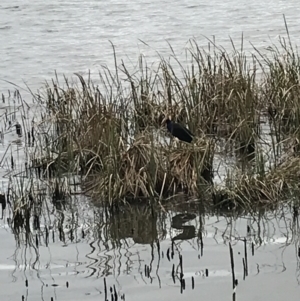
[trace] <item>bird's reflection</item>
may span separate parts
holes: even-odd
[[[182,214],[178,214],[172,218],[171,227],[180,230],[184,230],[179,234],[172,238],[173,241],[178,240],[187,240],[196,237],[196,231],[195,226],[191,225],[183,225],[187,222],[196,218],[196,214],[186,213],[180,213]]]

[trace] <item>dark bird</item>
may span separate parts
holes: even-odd
[[[172,122],[171,120],[167,119],[166,122],[168,131],[175,137],[177,137],[179,140],[184,141],[189,143],[193,140],[193,136],[194,136],[187,128],[182,125],[178,123]]]

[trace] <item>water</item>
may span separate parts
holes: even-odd
[[[123,60],[129,65],[135,65],[140,54],[144,54],[150,64],[158,60],[157,52],[165,56],[171,53],[167,40],[171,44],[177,55],[184,59],[184,50],[190,38],[195,38],[200,46],[206,46],[208,42],[204,36],[211,38],[215,36],[217,43],[230,50],[230,35],[238,45],[243,32],[245,41],[245,49],[251,50],[250,42],[260,49],[269,46],[271,42],[276,42],[279,35],[285,35],[284,23],[282,14],[286,15],[291,36],[294,42],[299,44],[299,24],[297,20],[300,10],[298,2],[294,0],[286,1],[282,0],[268,1],[239,1],[235,0],[223,1],[218,0],[206,1],[157,1],[135,0],[130,2],[118,1],[106,1],[54,0],[49,2],[41,1],[17,0],[13,2],[6,0],[2,0],[0,6],[0,92],[12,87],[2,80],[7,80],[24,87],[24,82],[34,89],[40,87],[44,80],[52,78],[56,69],[59,74],[72,75],[75,71],[85,75],[90,69],[95,77],[102,65],[113,66],[113,53],[110,41],[115,45],[119,63]]]
[[[15,233],[4,220],[0,220],[0,237],[5,251],[0,254],[0,275],[1,287],[7,288],[0,293],[2,300],[24,300],[63,300],[105,300],[104,277],[108,288],[108,300],[111,300],[110,288],[115,286],[119,301],[125,293],[125,300],[198,300],[200,295],[204,300],[232,300],[232,276],[228,244],[232,244],[235,276],[238,281],[236,292],[237,299],[250,300],[261,299],[298,301],[300,280],[298,251],[299,243],[299,221],[293,219],[289,212],[284,210],[277,215],[246,216],[239,218],[223,215],[217,217],[205,216],[200,206],[188,205],[171,209],[164,212],[159,211],[153,216],[149,207],[132,207],[121,212],[113,217],[105,215],[102,209],[94,207],[81,198],[72,200],[66,210],[60,211],[49,203],[49,216],[43,211],[40,229],[33,229],[26,241],[25,232]],[[179,255],[182,255],[185,289],[181,294]],[[243,260],[245,256],[244,238],[247,240],[247,254],[248,276],[244,276]],[[178,220],[187,209],[191,213],[185,224],[180,226]],[[174,279],[171,273],[174,264]],[[194,289],[191,283],[194,278]],[[47,239],[46,226],[49,234]],[[4,217],[9,217],[8,211]]]
[[[124,293],[127,300],[198,300],[200,295],[203,300],[223,300],[232,298],[232,283],[228,242],[233,244],[236,277],[239,283],[236,289],[237,299],[250,300],[264,299],[277,300],[299,300],[299,221],[293,219],[288,211],[276,216],[244,216],[236,219],[226,216],[210,216],[193,207],[181,208],[174,207],[165,212],[158,210],[156,218],[145,209],[133,207],[131,213],[127,212],[114,218],[105,215],[102,209],[94,206],[87,200],[73,197],[66,209],[60,210],[49,201],[49,207],[41,216],[41,229],[33,229],[26,242],[25,232],[16,233],[8,222],[12,215],[11,207],[7,206],[0,221],[1,250],[0,255],[0,300],[7,300],[47,300],[104,300],[104,275],[109,289],[115,285],[119,298]],[[33,91],[54,76],[54,71],[69,76],[76,72],[86,74],[90,69],[94,78],[102,65],[113,66],[113,51],[109,40],[115,45],[119,64],[122,60],[135,67],[139,54],[145,55],[149,64],[159,60],[157,51],[165,57],[171,53],[167,40],[171,44],[175,52],[183,61],[189,38],[195,38],[200,46],[207,46],[207,38],[215,37],[218,44],[230,49],[229,35],[238,45],[243,31],[246,50],[251,51],[250,41],[262,51],[281,35],[286,35],[282,14],[285,14],[293,42],[299,44],[299,24],[297,20],[300,8],[297,1],[222,1],[218,0],[206,1],[63,1],[55,0],[51,2],[20,0],[10,1],[2,0],[0,4],[0,93],[14,87],[6,81],[25,87],[24,81]],[[5,112],[14,112],[19,104],[5,103],[0,108],[0,126],[6,137],[0,144],[1,167],[1,192],[6,191],[10,175],[21,177],[20,170],[24,170],[24,156],[13,128],[9,127],[4,117]],[[179,267],[179,254],[182,255],[186,289],[181,295],[179,279],[172,280],[172,266]],[[181,228],[171,222],[173,216],[187,211],[196,215]],[[249,274],[243,281],[244,237],[247,238]],[[172,238],[175,246],[174,258],[167,259],[167,253],[172,247]],[[15,170],[11,170],[10,154],[16,158]],[[22,108],[18,109],[16,118],[21,121]],[[150,268],[150,276],[145,274],[145,266]],[[196,287],[192,290],[192,276]],[[18,182],[17,177],[12,177],[14,183]],[[252,256],[252,242],[255,252]],[[47,241],[46,228],[49,233]],[[107,298],[111,300],[110,291]]]

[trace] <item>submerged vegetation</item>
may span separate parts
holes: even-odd
[[[300,96],[300,56],[289,40],[280,38],[280,47],[272,46],[266,54],[254,48],[252,54],[246,54],[242,45],[239,51],[232,42],[232,51],[228,52],[211,41],[208,49],[200,49],[196,42],[192,40],[187,52],[187,64],[181,63],[174,53],[168,61],[161,57],[157,67],[147,65],[144,58],[140,57],[138,70],[129,70],[123,63],[119,66],[115,56],[115,72],[104,67],[100,74],[100,81],[95,82],[76,73],[78,81],[70,83],[66,77],[62,84],[56,79],[46,84],[43,90],[32,94],[41,115],[40,120],[35,119],[32,131],[28,124],[23,124],[26,135],[26,152],[31,170],[37,170],[37,178],[50,178],[56,200],[70,193],[64,184],[73,174],[81,185],[80,193],[85,193],[98,202],[108,202],[111,208],[121,202],[144,201],[163,204],[165,200],[180,194],[205,201],[209,205],[237,208],[251,209],[255,205],[273,207],[282,202],[298,202],[300,157],[299,152]],[[167,131],[165,121],[169,118],[186,126],[195,136],[191,144],[174,139]],[[225,169],[220,181],[219,168],[223,167],[222,158],[231,158],[235,163],[233,168]],[[18,207],[33,206],[33,203],[21,197]],[[26,189],[29,200],[32,193],[33,182]]]

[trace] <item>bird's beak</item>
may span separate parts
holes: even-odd
[[[165,115],[161,123],[161,126],[164,126],[166,123],[167,118],[168,119],[172,119],[169,117],[171,116]]]

